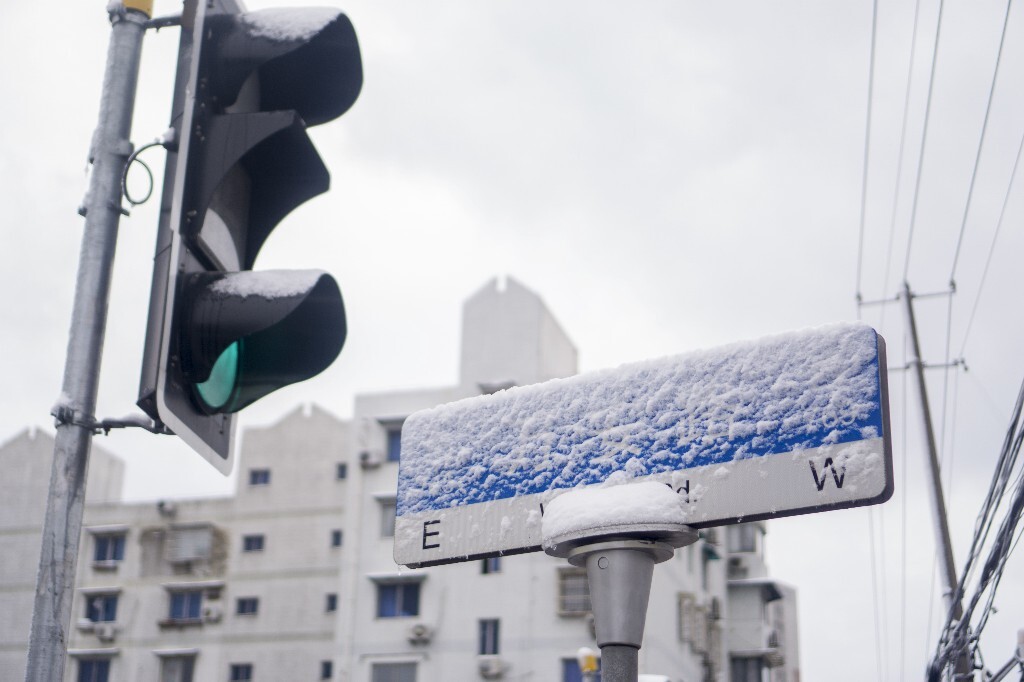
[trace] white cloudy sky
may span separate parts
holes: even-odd
[[[460,302],[493,275],[511,274],[541,294],[579,348],[584,370],[854,317],[872,6],[863,1],[611,2],[353,2],[344,5],[361,39],[366,81],[353,111],[313,134],[333,176],[333,190],[295,211],[266,244],[260,267],[318,267],[334,273],[346,296],[351,336],[339,361],[314,381],[281,391],[245,412],[245,423],[266,424],[301,402],[314,401],[345,417],[357,392],[452,384],[456,377]],[[49,427],[48,411],[59,392],[82,221],[75,213],[85,186],[85,155],[95,122],[108,32],[103,0],[62,4],[6,3],[0,24],[0,141],[4,204],[0,258],[1,440],[30,425]],[[939,292],[948,288],[1006,4],[992,0],[946,2],[922,174],[915,182],[938,4],[922,1],[901,173],[898,164],[915,3],[880,2],[874,112],[862,275],[867,299],[892,296],[905,275],[917,292]],[[774,575],[799,587],[804,680],[918,679],[935,639],[939,615],[917,405],[904,399],[905,373],[891,374],[897,493],[887,506],[776,521],[770,528],[768,557]],[[962,559],[1022,375],[1020,286],[1022,193],[1013,187],[974,322],[963,343],[1021,136],[1024,17],[1014,11],[955,277],[958,291],[952,301],[951,356],[964,354],[971,371],[957,375],[929,370],[932,402],[952,484],[948,502],[958,561]],[[155,199],[122,221],[99,401],[99,417],[134,411],[156,220]],[[225,493],[231,484],[173,438],[118,432],[101,443],[127,460],[129,498]],[[139,144],[166,128],[177,31],[170,28],[147,37],[133,138]],[[984,638],[986,661],[996,668],[1010,657],[1024,602],[1022,562],[1014,557]],[[947,298],[918,301],[925,358],[941,364],[946,354]],[[902,312],[891,306],[863,311],[888,339],[892,366],[905,362]],[[154,149],[144,156],[159,175],[163,153]],[[913,240],[908,240],[915,186],[919,187]],[[176,2],[157,0],[157,14],[175,13]],[[254,9],[287,1],[251,2]]]

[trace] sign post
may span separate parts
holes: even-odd
[[[543,549],[587,570],[597,641],[602,653],[602,679],[611,682],[635,682],[654,565],[671,558],[676,548],[696,542],[696,528],[879,503],[891,497],[893,485],[884,339],[866,325],[835,325],[503,391],[418,412],[404,422],[398,486],[394,554],[397,564],[420,567]]]
[[[546,505],[565,490],[627,480],[664,482],[683,499],[688,527],[698,528],[880,503],[891,497],[893,486],[884,340],[868,325],[848,324],[797,332],[515,388],[411,414],[403,426],[394,553],[396,562],[414,568],[542,549],[541,524]]]

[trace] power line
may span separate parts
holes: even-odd
[[[912,249],[912,242],[915,229],[920,188],[925,154],[927,147],[927,141],[938,53],[940,41],[944,0],[940,0],[933,48],[922,135],[915,180],[915,186],[912,203],[910,225],[909,229],[903,274],[903,280],[907,280]]]
[[[1024,148],[1024,135],[1022,135],[1017,154],[1004,197],[1000,213],[986,260],[979,286],[968,321],[960,351],[960,356],[963,357],[967,343],[979,305],[981,297],[995,250],[996,243],[1003,223],[1012,188],[1014,184]]]
[[[864,243],[869,165],[875,67],[877,27],[878,1],[873,1],[872,17],[867,104],[865,137],[864,144],[859,229],[856,284],[856,296],[858,304],[858,319],[860,316],[860,303],[862,299],[862,289],[861,284]]]
[[[897,162],[896,169],[896,179],[893,196],[885,267],[883,273],[883,296],[888,292],[896,226],[896,219],[901,189],[902,173],[904,158],[907,127],[909,118],[909,108],[913,79],[913,69],[920,15],[920,0],[915,0],[914,20],[908,65]],[[880,316],[879,327],[884,329],[885,307],[883,306]]]
[[[904,372],[902,378],[901,415],[902,428],[901,439],[902,465],[901,518],[901,606],[900,629],[900,664],[899,671],[901,681],[904,677],[906,650],[906,621],[907,601],[906,597],[907,575],[907,512],[908,493],[907,420],[907,394],[908,372]],[[904,332],[903,354],[902,360],[904,367],[908,366],[907,351],[908,338]]]
[[[1008,0],[1002,26],[1001,35],[992,80],[990,85],[982,128],[970,181],[967,198],[959,232],[949,279],[951,286],[955,286],[955,275],[969,213],[982,152],[987,132],[990,114],[1004,46],[1012,0]]]
[[[970,603],[959,618],[955,618],[953,610],[949,610],[935,656],[930,667],[932,678],[946,668],[947,663],[969,647],[976,658],[980,655],[978,651],[978,637],[991,612],[994,595],[1010,552],[1015,545],[1014,533],[1024,510],[1024,469],[1016,475],[1013,499],[997,531]],[[975,529],[965,566],[956,589],[957,596],[963,595],[965,586],[973,573],[994,521],[996,512],[1004,498],[1024,440],[1021,418],[1024,411],[1024,382],[1022,382],[989,489],[975,524]],[[988,597],[975,631],[970,630],[971,617],[982,597],[987,593]]]
[[[876,541],[874,522],[874,507],[869,507],[867,511],[869,530],[869,539],[871,570],[871,579],[875,626],[874,630],[875,640],[877,679],[882,682],[883,678],[883,663],[881,639],[880,606],[877,576]]]

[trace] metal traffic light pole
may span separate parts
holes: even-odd
[[[95,409],[113,263],[121,208],[121,176],[131,151],[130,134],[143,37],[152,11],[152,0],[127,0],[109,7],[112,26],[97,128],[89,151],[92,168],[85,205],[85,220],[62,389],[62,393],[53,411],[57,421],[53,464],[44,522],[27,660],[25,682],[54,682],[63,680],[91,441],[96,424]]]

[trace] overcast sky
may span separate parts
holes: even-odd
[[[461,302],[491,277],[509,273],[540,294],[579,348],[582,371],[857,317],[857,281],[867,300],[894,296],[905,276],[919,293],[945,292],[954,273],[957,295],[916,301],[925,360],[940,365],[946,358],[947,313],[952,310],[950,357],[965,356],[970,372],[929,371],[932,405],[952,487],[947,496],[959,566],[1024,372],[1022,357],[1021,191],[1013,187],[973,324],[967,330],[1023,131],[1024,16],[1012,13],[985,145],[955,273],[952,266],[1007,4],[993,1],[946,2],[920,183],[916,181],[938,5],[922,1],[902,165],[898,164],[914,15],[910,0],[880,3],[862,271],[857,273],[872,6],[866,1],[744,2],[386,2],[363,0],[341,5],[356,26],[364,58],[365,86],[351,112],[312,133],[332,175],[332,191],[295,210],[266,243],[258,267],[325,268],[337,278],[345,297],[351,333],[341,357],[326,373],[247,408],[243,424],[269,424],[299,403],[314,402],[347,417],[354,393],[453,384],[456,380]],[[61,4],[7,3],[0,26],[0,137],[4,208],[0,257],[1,441],[32,425],[52,429],[49,410],[59,393],[83,220],[75,213],[85,188],[85,157],[96,117],[109,28],[102,0]],[[905,372],[890,374],[897,494],[884,506],[775,521],[769,527],[768,558],[773,575],[799,588],[801,654],[804,680],[920,679],[941,619],[916,398],[904,399]],[[158,206],[156,197],[122,221],[97,417],[134,412]],[[118,432],[97,442],[126,459],[128,499],[224,493],[233,485],[175,439]],[[140,145],[167,128],[178,29],[166,29],[146,39],[133,138]],[[996,669],[1011,656],[1016,629],[1024,626],[1022,561],[1014,556],[983,640],[987,664]],[[862,311],[888,340],[891,366],[905,363],[903,311],[892,305]],[[156,148],[142,156],[160,177],[164,155]],[[157,0],[156,14],[175,13],[176,2]],[[144,174],[132,173],[133,188],[144,189]],[[251,1],[252,10],[287,3]]]

